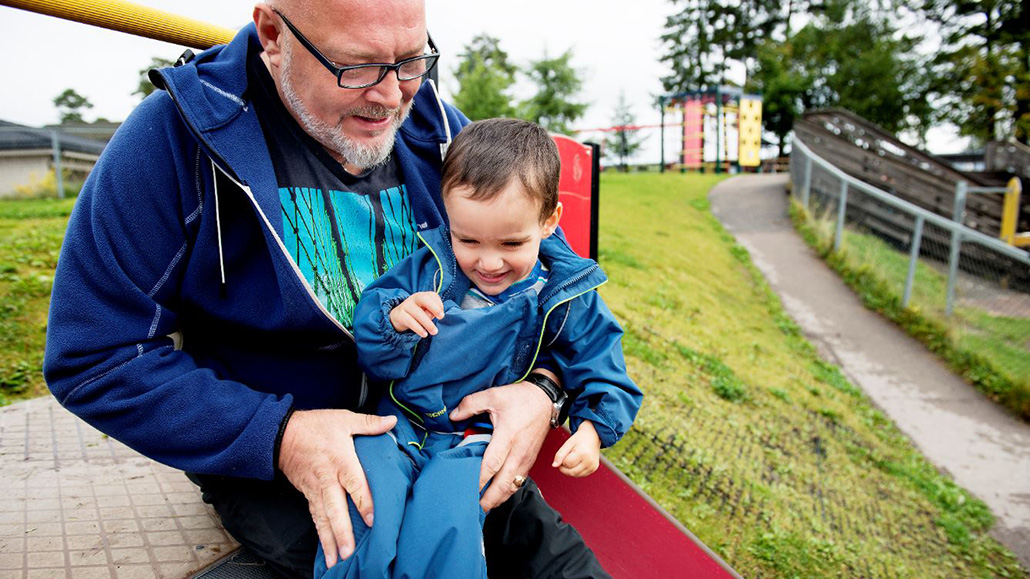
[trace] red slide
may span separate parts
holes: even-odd
[[[564,519],[579,530],[606,570],[616,578],[637,579],[652,578],[727,578],[740,577],[727,564],[602,457],[602,467],[589,477],[578,479],[566,477],[550,466],[551,459],[570,434],[559,428],[548,437],[530,474],[540,487],[546,501],[561,513]],[[558,147],[562,163],[560,198],[564,208],[561,226],[572,248],[582,256],[597,259],[598,198],[599,192],[599,147],[581,144],[567,137],[552,135]]]
[[[580,532],[603,566],[615,579],[678,578],[718,579],[739,577],[730,567],[602,457],[602,465],[593,475],[579,479],[566,477],[550,466],[551,459],[569,435],[564,429],[557,429],[548,436],[530,475],[540,488],[546,501],[561,513],[562,517]]]

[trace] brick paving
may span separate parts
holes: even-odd
[[[0,579],[129,579],[189,577],[239,548],[224,531],[212,509],[201,501],[199,490],[181,472],[148,459],[103,434],[63,409],[51,396],[0,407]]]

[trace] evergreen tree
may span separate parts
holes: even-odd
[[[645,137],[639,134],[633,129],[628,128],[636,123],[635,116],[625,98],[624,92],[620,92],[619,99],[614,112],[613,119],[614,131],[604,140],[604,157],[618,159],[620,169],[625,173],[628,169],[626,162],[627,158],[632,157],[643,144]]]
[[[518,113],[520,117],[537,123],[553,133],[568,133],[570,129],[569,124],[582,117],[588,107],[587,103],[579,103],[574,100],[582,85],[578,72],[571,66],[572,50],[570,49],[560,56],[551,59],[545,54],[541,60],[531,61],[525,72],[530,81],[536,84],[537,89],[534,95],[519,105]]]
[[[59,114],[60,124],[81,123],[85,122],[82,116],[82,110],[93,108],[93,104],[85,97],[76,92],[74,89],[69,88],[64,91],[53,99],[53,104],[57,107]]]
[[[460,87],[454,97],[454,104],[472,120],[478,120],[497,117],[511,117],[515,115],[515,109],[508,91],[515,82],[516,67],[509,62],[507,53],[499,48],[499,39],[484,34],[475,37],[465,48],[455,74]]]

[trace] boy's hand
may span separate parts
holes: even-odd
[[[595,429],[590,421],[584,420],[580,425],[578,429],[562,446],[557,452],[552,463],[552,467],[557,467],[562,474],[572,477],[585,477],[596,471],[599,465],[600,441]]]
[[[438,331],[436,325],[432,322],[433,318],[440,319],[444,318],[444,308],[440,296],[434,292],[418,292],[410,296],[391,310],[389,315],[390,321],[395,330],[399,332],[410,330],[424,338],[430,335],[436,335]]]

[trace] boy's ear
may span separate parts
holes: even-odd
[[[543,238],[546,238],[553,234],[559,224],[563,209],[561,202],[558,202],[553,213],[544,221],[543,225],[544,231]]]

